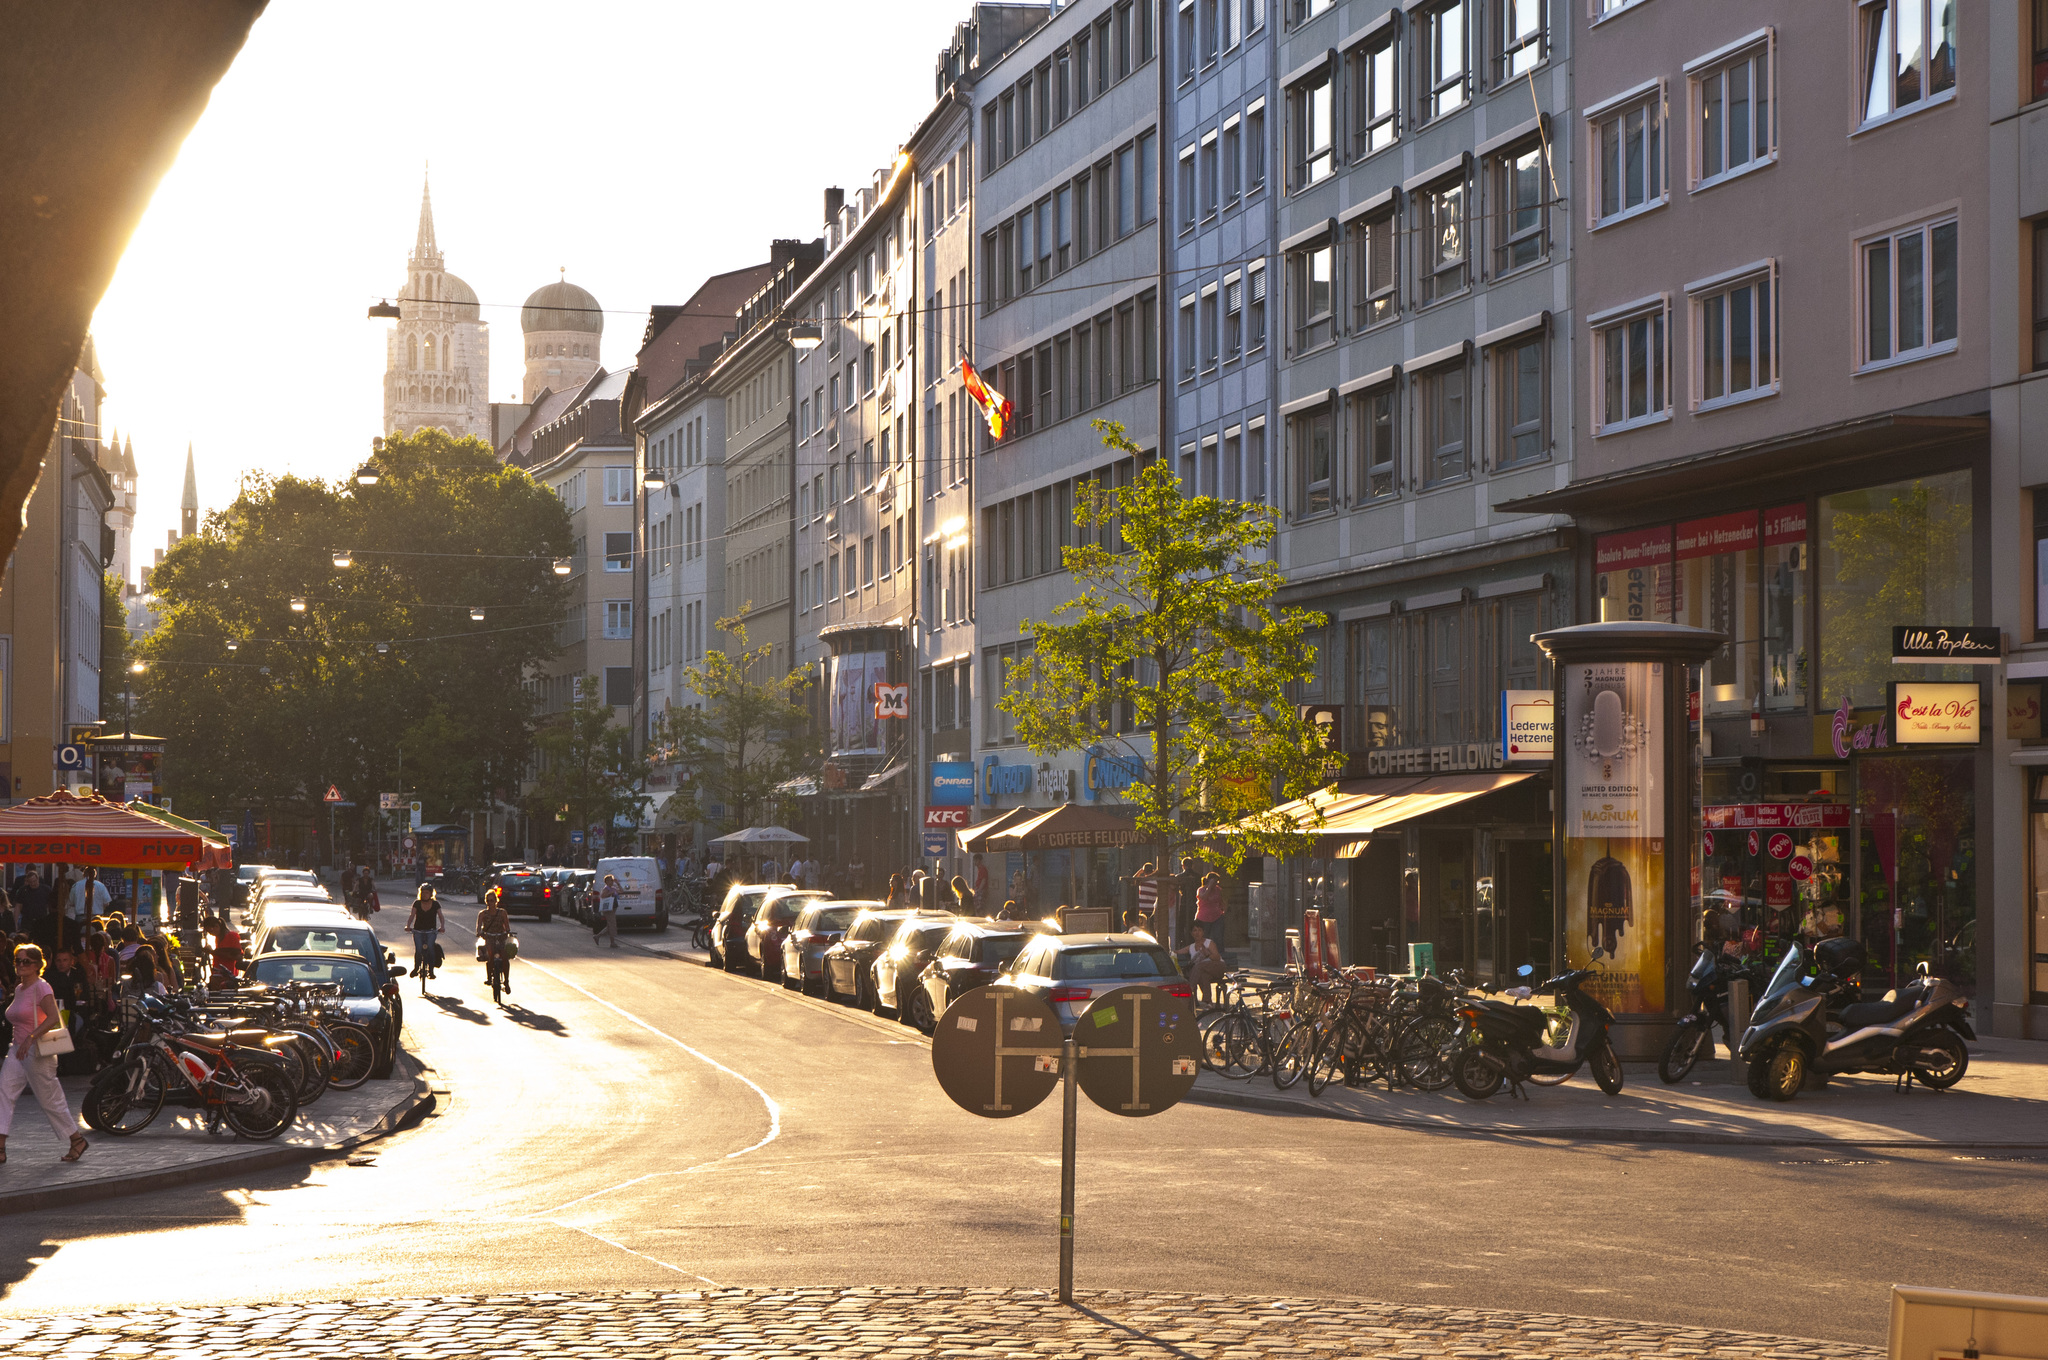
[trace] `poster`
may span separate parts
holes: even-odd
[[[1559,764],[1565,849],[1565,942],[1568,967],[1594,971],[1586,989],[1616,1013],[1662,1013],[1665,1009],[1664,945],[1665,797],[1664,665],[1650,662],[1575,663],[1565,668]]]
[[[830,716],[832,753],[837,754],[873,754],[881,750],[875,713],[874,684],[887,681],[886,656],[883,652],[837,654],[830,658]]]

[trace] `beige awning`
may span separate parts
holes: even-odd
[[[1537,771],[1502,771],[1449,773],[1405,778],[1348,780],[1274,809],[1306,834],[1339,838],[1346,842],[1335,851],[1340,858],[1353,858],[1363,851],[1365,838],[1411,819],[1511,786],[1533,776]],[[1229,828],[1217,828],[1203,834],[1221,834]],[[1321,812],[1319,825],[1314,813]]]

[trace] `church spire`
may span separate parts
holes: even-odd
[[[427,172],[423,171],[423,184],[422,201],[414,257],[417,261],[438,254],[434,232],[431,203],[430,184]]]
[[[188,451],[181,505],[180,524],[180,537],[189,537],[197,533],[199,502],[196,480],[196,470],[192,446],[188,441]]]

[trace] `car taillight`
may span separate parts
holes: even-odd
[[[1091,994],[1088,988],[1060,988],[1052,991],[1049,996],[1049,1001],[1055,1004],[1066,1003],[1084,1002],[1090,999]]]
[[[1185,981],[1163,983],[1159,988],[1165,995],[1190,999],[1193,995],[1193,989],[1191,984]]]

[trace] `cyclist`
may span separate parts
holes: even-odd
[[[426,996],[426,980],[434,976],[438,949],[437,938],[442,929],[441,910],[433,885],[422,883],[409,913],[406,928],[412,933],[415,945],[415,974],[421,978],[421,993]]]
[[[477,915],[475,929],[477,935],[485,944],[486,982],[490,978],[493,968],[499,970],[504,991],[511,991],[509,961],[504,952],[505,944],[511,932],[509,914],[501,904],[502,890],[494,885],[484,894],[484,905]]]

